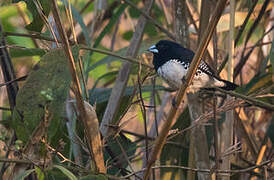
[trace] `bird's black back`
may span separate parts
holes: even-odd
[[[190,64],[194,56],[194,52],[191,50],[183,47],[179,44],[175,42],[167,40],[160,40],[156,45],[156,47],[159,51],[159,53],[155,53],[154,55],[153,62],[155,70],[157,71],[159,67],[160,67],[168,61],[171,60],[176,60],[182,63],[191,65]],[[202,61],[199,66],[198,69],[207,74],[214,76],[214,73],[210,66],[203,61]]]
[[[190,64],[194,56],[194,52],[189,49],[187,49],[183,47],[179,44],[171,41],[165,40],[160,40],[156,45],[156,46],[160,53],[154,54],[153,63],[156,71],[157,71],[159,67],[166,63],[167,61],[175,59],[181,62],[189,63]]]

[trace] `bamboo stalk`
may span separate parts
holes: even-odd
[[[100,126],[100,130],[103,136],[107,137],[112,134],[113,130],[109,127],[110,123],[112,125],[117,124],[120,122],[115,122],[115,117],[119,109],[122,97],[129,78],[130,72],[132,65],[130,62],[125,62],[120,69],[118,76],[116,80],[110,97],[103,117],[102,122]],[[141,16],[138,21],[137,25],[136,26],[136,30],[131,41],[129,48],[127,49],[126,56],[132,57],[136,57],[139,48],[143,35],[145,26],[147,21],[145,17]],[[145,1],[145,13],[149,13],[152,6],[155,0]]]

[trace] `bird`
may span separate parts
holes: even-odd
[[[185,48],[179,44],[173,41],[167,40],[160,40],[159,42],[152,46],[147,50],[153,54],[153,62],[154,68],[158,75],[164,79],[172,89],[178,90],[181,87],[191,63],[194,56],[194,52],[192,50]],[[213,70],[210,67],[205,61],[201,60],[201,61],[195,74],[193,80],[191,84],[188,88],[188,92],[196,92],[202,89],[202,88],[211,90],[215,87],[218,87],[222,89],[230,91],[236,89],[238,86],[235,84],[226,80],[220,78],[215,75]]]

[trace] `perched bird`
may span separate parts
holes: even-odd
[[[167,40],[161,40],[155,45],[153,45],[147,50],[153,53],[153,61],[154,67],[159,76],[161,76],[171,87],[175,89],[179,89],[182,84],[183,79],[186,75],[191,62],[194,56],[194,52],[189,49],[183,47],[179,44],[175,42]],[[225,90],[234,90],[237,86],[237,85],[228,81],[221,79],[214,74],[212,69],[202,60],[195,75],[191,85],[190,84],[189,90],[195,92],[202,88],[206,88],[219,87]]]

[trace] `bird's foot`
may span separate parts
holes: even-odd
[[[186,79],[184,75],[181,80],[184,86],[186,83]]]
[[[177,109],[178,107],[176,103],[176,100],[174,96],[172,99],[172,106]]]

